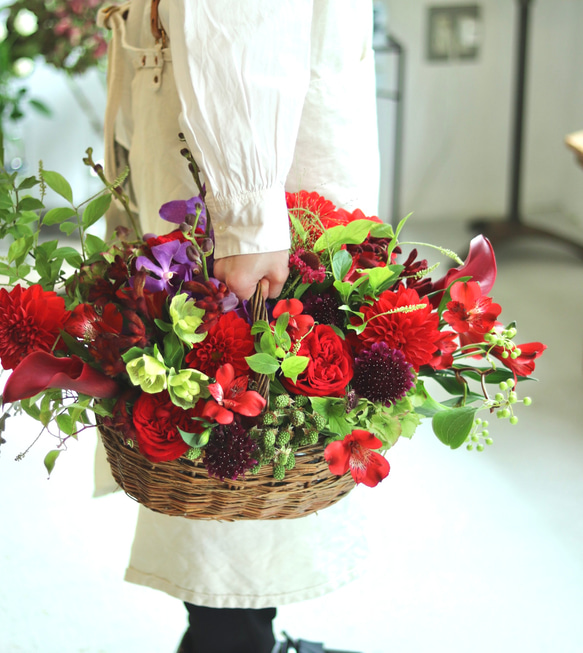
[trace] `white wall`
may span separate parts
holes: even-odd
[[[477,216],[503,216],[507,206],[517,12],[518,2],[514,0],[476,0],[482,11],[482,43],[478,60],[439,63],[426,61],[425,55],[427,7],[434,5],[471,4],[465,1],[385,0],[388,9],[390,30],[407,48],[406,71],[402,213],[414,211],[417,219],[469,218]],[[583,3],[579,0],[533,0],[531,7],[531,20],[524,157],[523,214],[561,210],[574,215],[583,224],[583,170],[577,168],[573,157],[562,142],[566,133],[583,128],[583,39],[581,33],[583,22]]]

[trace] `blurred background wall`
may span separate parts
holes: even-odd
[[[447,0],[380,0],[375,6],[388,17],[388,30],[405,48],[405,62],[401,213],[415,212],[415,220],[469,219],[476,216],[501,216],[506,212],[510,158],[518,0],[488,0],[451,2]],[[583,129],[583,50],[583,3],[579,0],[532,0],[530,9],[523,161],[523,206],[525,214],[560,212],[568,220],[583,225],[583,188],[581,173],[563,142],[566,133]],[[427,60],[429,11],[432,7],[478,7],[476,58],[471,59]],[[390,167],[392,117],[384,102],[380,108],[383,160]],[[383,60],[378,71],[380,83],[389,86],[394,83],[394,66]],[[388,211],[389,197],[381,195],[381,213]]]

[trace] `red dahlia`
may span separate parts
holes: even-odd
[[[211,377],[215,377],[218,369],[227,363],[231,364],[235,371],[235,377],[248,373],[249,369],[245,357],[254,354],[254,343],[249,324],[242,318],[238,317],[233,311],[221,315],[204,340],[196,345],[186,356],[186,362],[189,367],[199,370]]]
[[[14,369],[23,358],[35,351],[51,351],[59,338],[59,334],[69,316],[69,312],[65,310],[64,299],[52,291],[44,291],[40,285],[36,284],[24,289],[18,284],[10,292],[0,288],[0,361],[4,369]]]
[[[439,319],[426,298],[421,299],[415,290],[400,285],[396,291],[384,291],[372,306],[364,305],[360,309],[367,324],[362,333],[356,337],[359,349],[371,349],[374,343],[385,342],[389,348],[402,351],[407,361],[418,371],[421,366],[429,363],[432,359],[433,354],[437,349],[437,342],[441,336],[438,327]],[[422,308],[405,312],[390,313],[398,308],[420,305],[424,304]],[[358,324],[358,319],[354,318],[353,323]]]

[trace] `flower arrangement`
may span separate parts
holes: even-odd
[[[415,247],[406,254],[399,238],[407,219],[394,228],[358,210],[349,213],[316,193],[303,191],[287,195],[292,240],[289,278],[278,300],[266,301],[266,319],[252,320],[249,302],[240,300],[213,276],[213,231],[200,184],[201,196],[162,205],[159,215],[173,227],[167,234],[130,237],[130,231],[120,228],[110,243],[89,232],[91,226],[107,212],[113,195],[123,200],[119,178],[86,203],[75,205],[70,185],[58,173],[43,171],[18,183],[13,174],[0,177],[0,236],[13,238],[0,272],[8,280],[0,292],[0,362],[10,373],[3,390],[4,424],[11,410],[25,411],[58,440],[44,461],[50,472],[69,440],[93,425],[92,411],[102,423],[123,434],[124,441],[151,462],[162,463],[184,457],[201,462],[212,477],[231,480],[251,476],[267,465],[277,480],[283,480],[304,446],[320,446],[333,475],[351,473],[356,483],[374,486],[390,473],[386,452],[402,437],[411,438],[422,418],[430,418],[437,437],[449,447],[481,450],[493,441],[481,412],[516,421],[515,407],[529,398],[518,399],[517,382],[530,377],[545,346],[538,342],[515,345],[516,327],[498,322],[501,307],[489,297],[497,273],[492,245],[483,237],[473,238],[465,261],[442,249],[456,264],[437,278]],[[39,237],[44,228],[56,225],[69,237],[79,237],[77,248]],[[69,203],[42,214],[46,185]],[[438,400],[429,393],[429,382],[447,398]],[[259,378],[269,378],[269,393],[262,393]],[[103,178],[89,151],[85,161]],[[27,195],[31,188],[40,188],[40,199]]]

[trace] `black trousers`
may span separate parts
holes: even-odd
[[[271,653],[275,644],[272,622],[276,615],[276,608],[254,609],[219,609],[198,606],[184,602],[188,612],[189,626],[183,638],[179,653]]]

